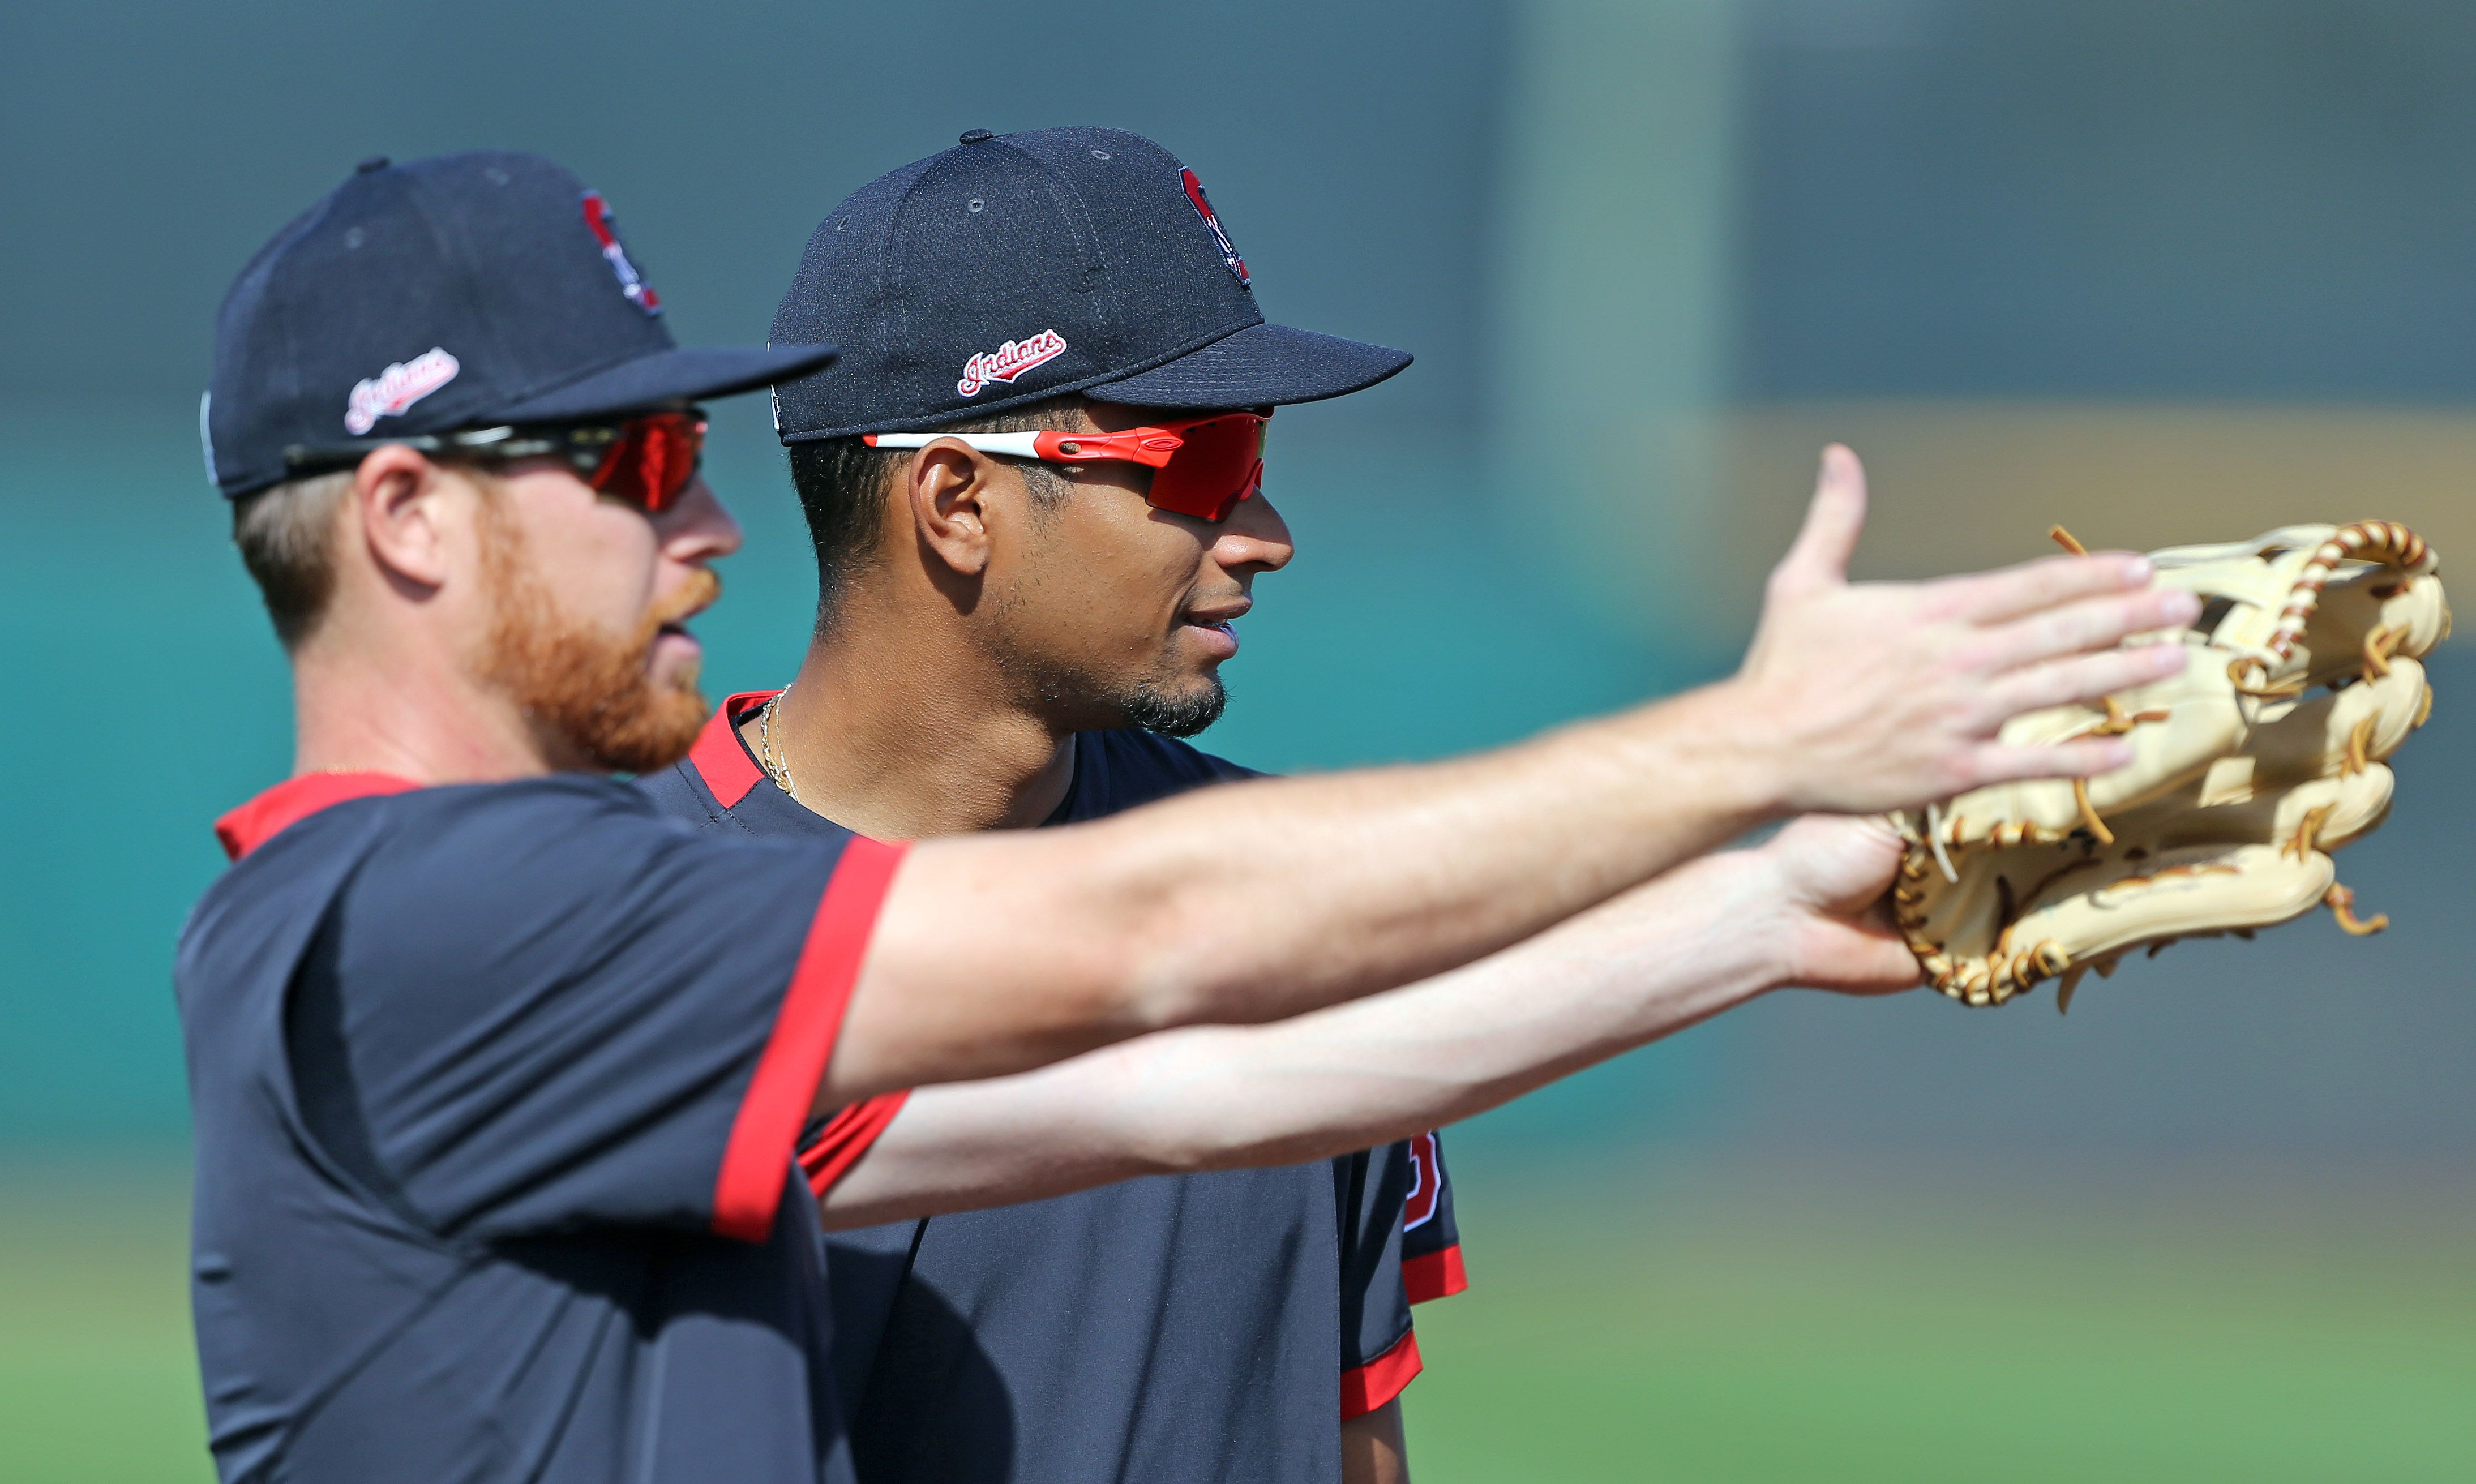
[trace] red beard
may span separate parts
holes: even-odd
[[[707,717],[709,705],[696,685],[693,672],[678,683],[656,683],[648,665],[660,630],[707,605],[720,593],[720,578],[703,568],[670,600],[656,603],[631,637],[614,639],[572,619],[529,568],[522,532],[485,499],[482,518],[485,574],[495,596],[495,612],[483,665],[483,675],[512,698],[535,728],[591,770],[640,774],[656,771],[685,756]]]

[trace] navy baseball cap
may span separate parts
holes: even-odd
[[[277,235],[243,270],[218,311],[210,388],[200,411],[210,479],[235,498],[295,476],[303,455],[361,440],[410,437],[513,423],[550,423],[620,415],[678,401],[749,391],[829,360],[834,348],[818,342],[786,348],[680,349],[662,320],[660,300],[622,245],[607,203],[571,173],[537,155],[477,151],[395,164],[376,158]]]
[[[1124,405],[1169,409],[1213,409],[1302,403],[1363,390],[1409,365],[1408,353],[1264,322],[1247,268],[1191,170],[1150,139],[1121,131],[1078,126],[1000,136],[974,129],[957,147],[885,175],[844,199],[816,230],[771,329],[776,348],[832,342],[847,349],[831,365],[776,383],[776,429],[785,442],[928,428],[1079,389]]]

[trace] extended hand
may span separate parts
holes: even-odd
[[[1883,994],[1916,987],[1921,982],[1918,962],[1893,927],[1882,901],[1903,853],[1899,836],[1880,818],[1816,816],[1797,820],[1754,853],[1768,871],[1772,903],[1780,917],[1773,925],[1784,959],[1778,978],[1789,984],[1858,994]]]
[[[2025,711],[2097,698],[2177,672],[2185,661],[2180,644],[2115,647],[2134,632],[2186,627],[2198,615],[2198,601],[2187,592],[2151,589],[2147,558],[2119,554],[2044,559],[1989,573],[1919,582],[1848,582],[1845,570],[1863,527],[1867,500],[1864,473],[1854,454],[1835,444],[1825,451],[1814,501],[1796,542],[1770,578],[1764,613],[1737,680],[1754,731],[1748,745],[1769,750],[1783,781],[1783,802],[1791,811],[1869,812],[1919,805],[1986,784],[2023,778],[2090,776],[2129,762],[2130,743],[2119,737],[2092,737],[2037,747],[2006,746],[1995,739],[2002,723]]]

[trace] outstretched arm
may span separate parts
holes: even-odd
[[[2013,714],[2118,691],[2181,668],[2181,646],[2114,647],[2129,633],[2189,624],[2198,609],[2189,593],[2150,590],[2143,557],[2052,558],[1998,572],[1920,583],[1848,583],[1845,570],[1862,524],[1866,492],[1853,455],[1832,449],[1801,536],[1770,579],[1763,619],[1744,666],[1731,680],[1484,756],[1415,767],[1231,785],[1069,829],[929,842],[914,850],[888,894],[817,1103],[828,1108],[899,1087],[1005,1075],[1174,1025],[1267,1022],[1442,973],[1508,946],[1770,819],[1806,810],[1859,812],[1918,804],[2001,779],[2098,773],[2128,760],[2125,739],[2094,736],[2044,747],[2005,746],[1995,733]]]
[[[824,1198],[829,1225],[846,1226],[1047,1197],[1139,1175],[1298,1162],[1391,1142],[1478,1113],[1564,1076],[1695,1024],[1776,986],[1798,984],[1865,994],[1906,989],[1919,983],[1915,959],[1872,910],[1900,856],[1897,838],[1878,821],[1822,817],[1798,822],[1762,848],[1704,857],[1494,957],[1423,982],[1270,1026],[1192,1027],[1143,1037],[1024,1076],[916,1091],[882,1137]]]

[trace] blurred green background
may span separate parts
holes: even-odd
[[[0,1481],[206,1478],[185,1294],[186,1102],[167,964],[184,911],[220,864],[207,823],[286,769],[285,679],[201,475],[192,431],[215,301],[257,243],[366,156],[513,145],[554,154],[610,196],[683,341],[757,339],[809,227],[847,190],[971,129],[1104,121],[1159,137],[1205,178],[1275,318],[1414,349],[1415,368],[1365,396],[1281,414],[1270,487],[1301,536],[1301,559],[1262,586],[1215,750],[1284,770],[1423,755],[1497,741],[1724,671],[1819,438],[1847,435],[1873,458],[1879,573],[2033,556],[2051,519],[2109,545],[2232,538],[2287,519],[2390,515],[2476,540],[2476,10],[2440,1],[1646,0],[1017,7],[972,0],[702,7],[132,1],[0,12],[1,599],[12,711],[0,750],[12,805],[0,865]],[[2476,1478],[2476,1115],[2467,696],[2476,666],[2455,649],[2438,659],[2439,713],[2400,760],[2406,806],[2341,867],[2391,931],[2360,943],[2313,919],[2248,945],[2195,944],[2083,989],[2074,1015],[1779,996],[1451,1133],[1474,1289],[1421,1315],[1428,1373],[1408,1394],[1413,1457],[1423,1480]],[[760,404],[722,413],[712,473],[752,536],[705,631],[716,692],[779,681],[804,637],[812,580]]]

